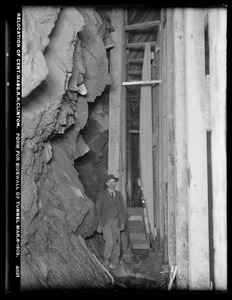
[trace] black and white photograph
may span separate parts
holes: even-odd
[[[167,6],[147,4],[121,5],[84,5],[77,2],[70,5],[65,4],[9,6],[5,22],[6,110],[6,211],[5,294],[37,294],[41,296],[54,293],[64,295],[84,293],[93,295],[110,294],[134,296],[191,293],[228,294],[227,223],[227,153],[226,149],[227,85],[227,5],[203,6]]]

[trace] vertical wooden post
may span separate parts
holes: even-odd
[[[164,16],[164,19],[162,23],[163,28],[162,49],[163,49],[162,54],[162,85],[161,83],[162,91],[162,117],[161,115],[162,121],[162,156],[163,154],[162,161],[162,168],[163,172],[162,183],[162,197],[161,201],[163,202],[163,212],[162,216],[164,219],[163,245],[164,251],[164,262],[167,263],[168,261],[168,204],[168,190],[167,167],[167,87],[167,37],[166,14],[166,9],[163,9],[162,12]]]
[[[120,162],[121,168],[121,192],[124,200],[127,196],[126,186],[126,182],[127,178],[126,179],[127,174],[127,170],[126,153],[127,133],[126,128],[127,128],[126,111],[127,107],[125,106],[127,105],[126,101],[125,97],[126,99],[125,93],[126,95],[126,91],[124,88],[122,96],[122,105],[121,110],[122,124],[121,143],[120,151],[121,155],[121,164]]]
[[[162,166],[163,160],[163,136],[162,138],[163,130],[163,124],[162,120],[163,112],[163,102],[162,104],[163,92],[162,85],[163,84],[159,85],[158,94],[159,101],[158,110],[159,115],[158,136],[158,189],[158,204],[159,202],[158,209],[159,223],[158,225],[160,242],[161,250],[165,250],[163,249],[164,227],[164,211],[163,190],[163,164]],[[159,51],[158,55],[159,75],[160,76],[162,76],[162,68],[163,58],[162,51]],[[161,49],[163,41],[163,30],[164,29],[160,28],[159,37],[159,43],[160,49]],[[161,21],[162,19],[162,9],[161,11]],[[162,25],[162,20],[161,23]]]
[[[153,108],[153,112],[154,120],[153,124],[154,142],[154,156],[153,156],[155,161],[154,180],[155,185],[154,188],[154,220],[156,228],[156,234],[158,234],[159,228],[159,218],[160,220],[159,211],[159,103],[160,99],[159,95],[160,85],[157,85],[153,87],[153,99],[154,103]],[[159,52],[155,53],[155,79],[160,79],[159,57]],[[158,30],[157,37],[157,44],[159,44],[160,34],[160,30]]]
[[[174,57],[173,61],[174,67],[173,81],[174,87],[174,108],[175,116],[174,120],[175,132],[174,141],[176,156],[175,162],[176,190],[176,260],[178,268],[177,280],[178,288],[181,289],[187,289],[189,282],[189,262],[188,239],[188,188],[187,155],[187,146],[186,142],[187,138],[186,127],[186,103],[185,98],[186,94],[185,87],[185,39],[184,16],[184,9],[176,8],[173,11],[173,18],[174,48]]]
[[[126,139],[126,150],[125,148],[126,154],[126,177],[125,186],[126,184],[125,191],[128,198],[127,201],[127,207],[131,207],[132,203],[131,199],[132,191],[132,183],[131,176],[132,178],[131,171],[131,135],[128,131],[128,130],[131,125],[129,124],[130,122],[131,116],[130,107],[130,103],[128,95],[131,94],[127,91],[129,90],[124,89],[125,93],[125,97],[126,103],[125,102],[126,116],[125,127],[126,135],[125,133]],[[130,52],[129,48],[124,48],[124,56],[125,76],[125,80],[128,81],[128,69],[129,65],[128,63]],[[124,24],[128,26],[128,10],[125,10],[124,17]],[[129,34],[130,33],[126,32],[124,34],[125,38],[124,41],[124,45],[128,40]]]
[[[214,250],[214,269],[215,289],[220,290],[227,290],[227,210],[226,203],[227,195],[226,172],[226,35],[227,13],[225,8],[217,9],[209,9],[209,33],[210,65],[210,89],[212,133],[212,171],[213,193],[213,228]]]
[[[120,149],[121,155],[121,190],[123,198],[125,202],[125,205],[128,206],[127,199],[127,189],[126,185],[127,179],[127,131],[127,104],[126,99],[127,95],[127,91],[125,87],[123,87],[122,90],[122,99],[121,112],[122,124],[121,145],[121,151]],[[123,46],[123,53],[122,58],[123,56],[123,62],[127,62],[127,55]],[[127,21],[127,10],[124,10],[123,16],[124,22],[125,25]],[[126,69],[124,66],[122,72],[123,70],[122,77],[124,81],[125,79],[126,73]],[[123,34],[123,39],[122,43],[124,42],[125,38],[125,33],[123,30],[122,36]]]
[[[140,161],[140,170],[141,178],[143,189],[143,193],[148,209],[148,215],[152,233],[153,235],[154,223],[154,210],[153,181],[153,167],[152,138],[152,101],[151,86],[141,86],[141,93],[140,103],[139,128],[140,132],[139,139]],[[142,80],[151,80],[151,58],[150,45],[146,44],[144,52],[144,57],[142,75]]]
[[[121,156],[120,152],[122,139],[121,140],[122,130],[122,114],[121,116],[123,98],[122,94],[123,70],[123,62],[124,58],[123,53],[124,27],[124,10],[116,8],[112,10],[111,17],[111,21],[113,28],[114,26],[115,31],[111,33],[113,41],[115,42],[115,46],[112,49],[110,55],[110,71],[112,79],[112,83],[110,87],[109,115],[109,137],[108,160],[108,173],[112,173],[120,179],[118,186],[118,188],[121,192],[122,188],[121,168],[122,170],[121,161]]]
[[[209,243],[208,220],[207,160],[206,119],[205,77],[204,27],[204,11],[201,9],[185,9],[185,59],[186,81],[186,95],[187,117],[186,123],[187,133],[187,154],[188,164],[189,208],[188,220],[189,230],[189,288],[196,290],[209,289],[210,285],[209,278]]]
[[[174,161],[175,157],[174,146],[174,108],[173,85],[173,40],[174,42],[173,33],[173,26],[172,28],[173,18],[172,9],[167,9],[167,71],[168,69],[167,76],[167,135],[168,133],[167,140],[168,154],[167,158],[168,178],[168,253],[169,265],[173,266],[176,262],[176,239],[175,216],[175,182]]]

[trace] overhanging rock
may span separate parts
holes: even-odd
[[[42,32],[49,33],[49,40],[41,38],[40,30],[36,31],[32,37],[38,42],[34,44],[36,51],[40,51],[48,69],[48,73],[45,79],[40,78],[35,86],[25,81],[26,96],[22,100],[22,170],[21,189],[22,193],[21,208],[21,221],[22,231],[21,244],[22,274],[21,281],[23,289],[57,289],[94,288],[108,285],[108,278],[97,264],[88,257],[79,236],[86,237],[92,235],[97,226],[96,214],[93,202],[86,195],[74,166],[74,160],[88,151],[88,147],[79,133],[86,123],[88,118],[88,101],[93,101],[104,89],[109,82],[108,65],[104,45],[95,34],[97,42],[93,42],[93,36],[96,32],[93,16],[89,9],[82,9],[81,13],[75,8],[65,7],[56,11],[57,17],[45,18],[49,21],[44,23]],[[87,95],[77,95],[71,99],[68,95],[66,89],[70,78],[79,85],[85,84],[87,91]],[[92,33],[91,42],[86,45],[85,37],[78,34],[86,27]],[[38,16],[36,16],[36,8],[30,10],[34,15],[35,20],[41,16],[41,9],[38,10]],[[25,65],[23,65],[22,72],[25,77],[29,74]],[[89,58],[87,51],[94,53],[95,57]],[[35,63],[35,74],[39,66]],[[25,41],[28,37],[25,30]],[[50,11],[48,7],[47,17]],[[81,48],[84,43],[85,49]]]

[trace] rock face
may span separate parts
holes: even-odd
[[[108,173],[108,143],[109,121],[109,91],[106,89],[101,96],[96,99],[95,102],[89,105],[89,117],[87,123],[85,127],[81,133],[83,138],[85,142],[88,146],[90,150],[83,156],[77,159],[74,164],[83,185],[86,193],[91,200],[95,202],[97,194],[99,191],[106,187],[105,184],[105,179]]]
[[[36,8],[27,7],[23,12],[23,20],[22,43],[22,66],[23,70],[22,77],[22,97],[25,97],[47,77],[48,73],[48,68],[43,54],[44,48],[48,45],[49,41],[49,35],[54,26],[60,9],[53,7],[47,7],[46,9],[38,7]]]
[[[86,66],[85,79],[85,84],[87,88],[88,92],[86,100],[91,102],[95,100],[96,96],[100,96],[105,88],[105,86],[111,84],[111,78],[108,72],[108,63],[106,55],[106,52],[103,40],[105,32],[105,28],[101,19],[100,15],[98,15],[96,11],[89,9],[81,9],[80,11],[84,18],[86,22],[85,30],[80,33],[80,37],[82,42],[83,56],[84,60],[89,62]],[[100,73],[102,75],[99,77]]]
[[[87,196],[74,165],[74,161],[89,152],[91,148],[83,138],[79,131],[85,127],[88,117],[88,102],[93,102],[97,96],[101,95],[110,81],[106,51],[103,41],[106,29],[100,16],[93,9],[87,8],[78,9],[70,7],[58,8],[50,8],[24,7],[23,12],[25,26],[23,36],[24,47],[22,72],[23,84],[22,115],[22,178],[21,187],[22,191],[21,208],[22,235],[21,259],[22,269],[21,280],[22,290],[41,289],[63,289],[100,288],[109,286],[110,280],[87,247],[84,239],[93,235],[98,225],[94,203],[91,198]],[[101,123],[100,131],[103,137],[102,143],[107,145],[107,132]]]

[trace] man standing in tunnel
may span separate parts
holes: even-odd
[[[103,252],[104,257],[103,264],[112,268],[116,267],[119,262],[120,252],[120,231],[124,231],[125,212],[122,195],[120,192],[115,190],[118,180],[113,174],[109,174],[106,181],[107,188],[104,190],[98,193],[96,200],[96,207],[98,214],[99,220],[99,224],[97,230],[98,233],[103,233],[103,237],[105,242],[104,253]]]

